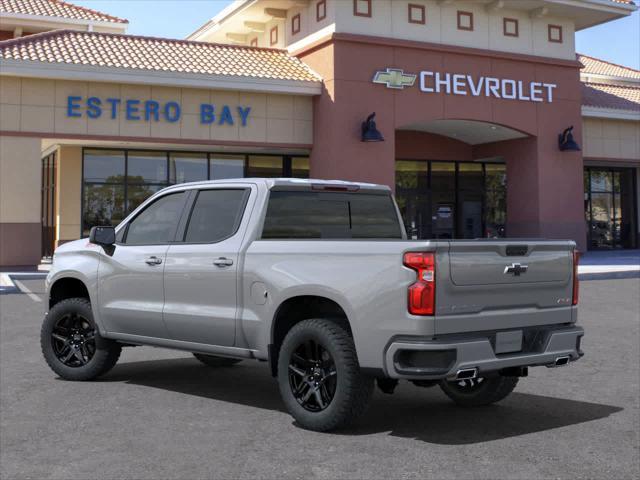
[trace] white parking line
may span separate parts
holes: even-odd
[[[39,297],[22,283],[22,282],[19,281],[14,279],[14,283],[20,290],[21,291],[26,294],[33,300],[37,302],[42,302],[42,299]]]

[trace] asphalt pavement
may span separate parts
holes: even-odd
[[[59,380],[47,367],[40,352],[39,333],[44,307],[43,280],[22,278],[18,289],[0,294],[0,478],[134,478],[139,479],[260,478],[368,478],[638,478],[640,474],[640,341],[640,278],[584,281],[581,285],[580,323],[586,328],[583,359],[565,368],[531,368],[529,377],[521,380],[515,392],[500,404],[467,410],[454,406],[438,388],[423,389],[404,382],[391,397],[376,391],[370,409],[357,427],[337,433],[314,433],[299,428],[285,411],[275,383],[264,364],[247,360],[234,367],[216,369],[202,365],[186,353],[143,347],[125,349],[118,365],[99,381],[76,383]]]

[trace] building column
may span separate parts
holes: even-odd
[[[82,176],[82,146],[61,146],[58,151],[58,162],[56,180],[56,247],[66,242],[81,238],[81,198]]]
[[[41,138],[19,137],[3,135],[0,138],[0,267],[31,266],[39,264],[41,257]]]

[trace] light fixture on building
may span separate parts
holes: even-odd
[[[361,142],[380,142],[385,140],[382,135],[377,129],[376,124],[374,119],[376,114],[373,111],[362,124],[361,129]]]
[[[580,146],[575,142],[573,138],[572,131],[574,127],[572,125],[566,129],[559,136],[558,142],[559,144],[559,149],[562,151],[581,151]]]

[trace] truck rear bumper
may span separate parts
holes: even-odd
[[[455,379],[461,370],[475,370],[475,374],[479,376],[489,373],[494,373],[507,368],[537,366],[557,366],[578,360],[583,354],[579,344],[585,331],[579,326],[564,326],[531,327],[524,330],[522,348],[519,352],[498,354],[495,352],[496,332],[478,332],[456,335],[449,335],[433,340],[427,340],[422,337],[396,337],[388,344],[384,356],[386,374],[392,378],[417,379],[427,380],[436,379]]]

